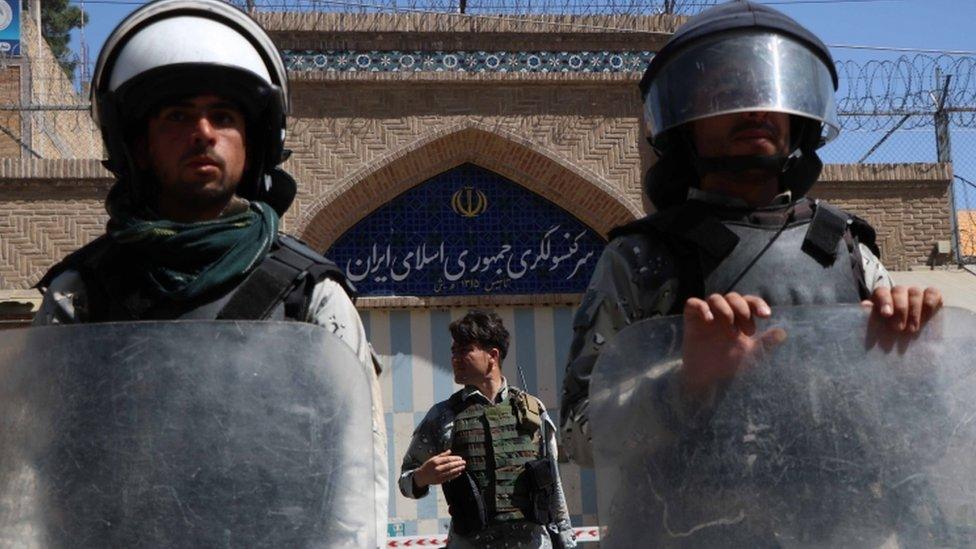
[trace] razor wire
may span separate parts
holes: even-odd
[[[913,130],[931,131],[935,123],[935,115],[941,107],[953,129],[976,128],[976,57],[915,55],[879,60],[841,60],[836,63],[839,80],[839,89],[836,95],[839,121],[843,130],[906,135]],[[89,133],[97,131],[88,116],[89,100],[86,93],[76,92],[54,61],[22,60],[19,65],[0,58],[0,72],[10,70],[28,70],[32,81],[32,95],[26,102],[14,97],[0,98],[0,113],[17,113],[43,132],[78,131]],[[407,2],[378,0],[391,5],[408,4],[429,7],[448,4],[448,0],[411,0]],[[531,3],[526,0],[484,0],[512,6]],[[620,2],[621,11],[625,11],[639,2]],[[538,0],[540,4],[561,5],[561,0]],[[675,7],[690,6],[698,2],[682,3],[676,0]],[[15,134],[19,133],[6,122],[3,127]],[[598,4],[579,2],[581,8]]]
[[[932,115],[941,108],[949,115],[951,125],[958,127],[976,127],[976,57],[914,55],[884,60],[872,60],[865,62],[849,60],[836,62],[840,85],[837,96],[837,105],[843,129],[885,131],[897,124],[904,130],[934,126]]]
[[[939,109],[941,96],[946,95],[941,107],[949,114],[951,124],[955,127],[976,128],[976,57],[942,55],[938,56],[914,55],[889,59],[862,61],[854,60],[842,60],[835,63],[839,78],[839,88],[835,96],[842,128],[848,130],[884,131],[899,125],[899,131],[933,126],[932,115]],[[65,87],[65,76],[48,63],[31,62],[31,76],[35,90],[49,90],[27,104],[0,100],[0,110],[37,111],[77,110],[84,111],[88,109],[87,93],[78,93]],[[0,61],[0,71],[9,70],[11,66]]]

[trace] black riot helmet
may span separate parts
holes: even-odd
[[[93,119],[99,125],[108,156],[105,164],[141,201],[148,197],[138,195],[146,192],[132,157],[131,143],[145,130],[148,117],[169,102],[202,94],[215,94],[234,102],[245,116],[248,169],[237,186],[237,194],[248,199],[265,201],[281,214],[290,206],[296,191],[295,181],[277,167],[286,156],[284,145],[288,99],[287,74],[281,55],[266,32],[245,13],[219,0],[157,0],[141,7],[121,22],[107,39],[99,55],[91,86]]]
[[[661,209],[684,201],[689,187],[697,186],[700,176],[710,172],[735,172],[758,168],[781,171],[780,183],[797,197],[804,195],[818,178],[823,166],[815,151],[839,133],[834,95],[838,82],[833,60],[827,48],[816,36],[787,16],[771,8],[744,0],[735,0],[709,9],[688,20],[653,58],[640,83],[647,135],[660,158],[647,174],[645,189],[655,206]],[[779,112],[791,115],[791,142],[787,155],[703,158],[697,155],[687,129],[688,122],[724,114],[756,111]]]

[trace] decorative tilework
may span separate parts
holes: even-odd
[[[535,51],[530,52],[484,51],[358,51],[282,50],[288,70],[306,72],[467,72],[482,73],[487,72],[510,73],[623,73],[643,71],[653,56],[653,52],[647,51],[606,52],[569,52]]]
[[[517,295],[583,292],[604,245],[600,236],[571,215],[543,198],[496,174],[472,164],[466,164],[437,176],[400,195],[362,220],[339,239],[327,253],[344,271],[363,296],[415,296],[500,294]]]

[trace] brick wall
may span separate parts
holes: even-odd
[[[949,257],[934,255],[936,242],[952,240],[949,194],[949,182],[952,178],[950,164],[906,164],[896,165],[872,164],[859,166],[827,166],[820,181],[809,195],[826,199],[868,220],[878,233],[878,243],[882,253],[882,261],[891,270],[907,270],[914,267],[946,263]]]
[[[643,165],[649,161],[649,152],[639,146],[639,101],[634,86],[606,85],[506,85],[480,86],[428,83],[406,86],[389,86],[348,83],[330,86],[299,82],[294,89],[295,108],[289,147],[296,151],[286,166],[303,185],[287,226],[324,249],[363,215],[421,181],[466,161],[489,168],[562,206],[602,234],[642,211],[639,185]]]
[[[40,160],[26,161],[3,159],[0,163],[0,290],[26,289],[35,283],[49,267],[69,253],[102,233],[107,219],[103,204],[111,180],[96,160]]]
[[[291,72],[293,102],[287,146],[295,152],[284,166],[299,180],[298,198],[284,220],[284,228],[323,250],[360,219],[404,191],[441,172],[469,161],[494,171],[558,204],[600,233],[644,214],[640,180],[652,157],[640,133],[641,110],[635,83],[640,73],[608,73],[350,72]],[[553,31],[553,27],[511,19],[489,22],[450,16],[320,14],[312,18],[270,13],[260,17],[284,47],[368,49],[392,43],[406,48],[502,48],[513,45],[540,51],[616,50],[655,50],[666,37],[672,21],[654,17],[591,21],[573,33]],[[111,181],[88,144],[73,152],[80,160],[0,161],[0,290],[28,288],[55,261],[100,233],[106,221],[102,203]],[[828,166],[815,193],[865,217],[877,227],[885,261],[893,270],[927,264],[936,241],[950,239],[947,191],[950,174],[948,165]],[[90,127],[77,126],[67,137],[92,135]],[[3,89],[10,67],[0,71],[0,95]]]
[[[14,161],[0,160],[0,290],[26,289],[33,285],[48,268],[68,253],[101,234],[107,219],[102,202],[112,182],[109,174],[95,160],[54,160]],[[811,195],[824,198],[869,220],[878,230],[883,260],[890,269],[901,270],[930,263],[935,242],[951,238],[948,211],[949,165],[920,165],[829,166]],[[323,212],[346,210],[363,215],[389,198],[380,194],[383,183],[393,187],[400,172],[409,177],[413,159],[396,168],[380,167],[377,175],[365,185],[334,199],[341,205],[323,200]],[[573,185],[589,185],[582,177],[542,159],[516,143],[506,150],[514,165],[524,165],[526,182],[537,175],[542,179],[556,176],[577,177]],[[499,146],[497,139],[483,130],[473,130],[441,143],[454,143],[458,148]],[[605,214],[626,217],[638,213],[595,209],[590,219]],[[360,210],[340,203],[353,198],[370,206]],[[568,186],[571,195],[577,198],[593,191],[591,186],[575,191]],[[587,203],[594,208],[614,203],[606,197]],[[328,219],[319,219],[316,226],[328,227]],[[439,149],[428,149],[431,157],[437,157]],[[493,166],[485,162],[486,167],[504,169],[502,165]],[[443,158],[456,158],[445,152]],[[302,194],[309,195],[308,189],[303,187]]]
[[[22,135],[20,112],[6,110],[0,112],[0,158],[16,158],[21,156],[21,146],[17,141]],[[0,66],[0,104],[9,105],[18,105],[21,101],[21,67],[17,65]]]

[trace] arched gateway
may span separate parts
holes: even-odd
[[[314,199],[303,212],[296,231],[313,246],[324,249],[332,245],[336,239],[366,215],[412,187],[438,174],[465,163],[473,163],[493,171],[562,208],[603,236],[613,227],[642,215],[634,201],[628,201],[621,189],[611,186],[598,175],[543,145],[511,132],[496,128],[490,131],[481,124],[469,120],[462,126],[419,135],[409,144],[389,152],[386,156],[340,183],[327,194]]]
[[[450,365],[448,324],[474,306],[497,309],[514,337],[505,375],[514,383],[523,385],[516,364],[522,369],[527,390],[541,396],[557,420],[564,357],[571,337],[573,307],[584,290],[603,247],[608,223],[593,212],[610,211],[625,220],[633,215],[620,203],[567,168],[548,160],[546,169],[539,169],[540,154],[513,142],[489,156],[499,137],[471,129],[430,142],[416,158],[438,159],[430,150],[441,145],[457,152],[457,157],[478,159],[454,165],[397,194],[367,213],[333,241],[325,253],[339,264],[360,292],[359,303],[370,339],[385,364],[383,380],[391,474],[396,474],[416,423],[435,402],[446,398],[455,390]],[[440,492],[416,502],[391,492],[390,517],[392,532],[443,531],[447,517]],[[593,514],[593,475],[566,464],[563,475],[577,514]],[[561,184],[522,185],[494,170],[498,169],[525,181],[533,169],[543,182],[558,180]],[[306,233],[323,235],[329,228],[315,233],[315,226],[337,218],[328,212],[336,206],[321,209]],[[602,230],[596,230],[554,200],[585,213]],[[376,196],[373,191],[349,193],[350,198]],[[375,175],[367,180],[379,190],[383,178]],[[388,195],[402,186],[386,185]],[[370,208],[365,204],[353,209],[362,213]]]
[[[642,143],[637,85],[640,70],[666,36],[671,21],[659,16],[611,19],[561,18],[559,24],[602,25],[635,30],[625,35],[585,31],[553,33],[553,27],[513,17],[502,22],[423,14],[318,14],[313,18],[264,13],[262,20],[283,50],[293,87],[288,146],[294,153],[285,167],[300,183],[295,204],[285,219],[285,228],[338,262],[361,292],[357,302],[371,342],[385,369],[381,378],[388,436],[388,466],[395,479],[414,428],[431,406],[456,390],[450,366],[449,323],[475,306],[495,310],[513,335],[504,374],[515,384],[523,385],[516,364],[524,371],[525,388],[541,398],[558,423],[558,404],[575,309],[611,228],[644,215],[639,185],[652,156]],[[439,490],[420,500],[403,499],[392,481],[389,502],[390,535],[445,535],[449,515]],[[596,494],[593,474],[568,463],[559,465],[574,525],[596,525]]]

